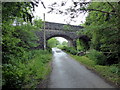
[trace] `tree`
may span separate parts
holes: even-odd
[[[61,43],[56,39],[54,38],[50,38],[52,39],[48,40],[48,46],[51,48],[55,47]]]
[[[85,29],[83,29],[83,33],[90,36],[88,37],[91,37],[91,48],[93,48],[99,51],[102,51],[107,57],[107,62],[110,64],[114,63],[118,63],[120,59],[119,55],[118,54],[120,51],[118,51],[120,47],[119,45],[120,41],[118,38],[119,36],[120,38],[120,6],[120,2],[87,2],[83,1],[77,2],[73,0],[72,1],[73,5],[72,5],[63,11],[62,9],[58,9],[58,7],[63,7],[69,2],[65,1],[64,1],[59,4],[57,2],[53,3],[49,8],[50,8],[49,14],[50,13],[54,12],[58,14],[69,15],[69,16],[71,19],[71,20],[79,16],[80,13],[89,13],[88,17],[87,17],[85,25]]]
[[[25,20],[23,21],[28,21],[32,22],[33,15],[32,12],[34,10],[35,4],[37,7],[37,3],[39,2],[2,2],[2,20],[5,21],[13,20],[17,17],[23,18]]]
[[[73,0],[72,1],[72,2],[71,6],[67,7],[66,4],[67,6],[68,1],[62,1],[61,3],[55,2],[49,6],[50,11],[47,13],[51,13],[55,12],[57,14],[61,14],[70,16],[68,17],[71,18],[70,21],[74,21],[74,18],[77,18],[81,13],[85,13],[83,14],[88,13],[94,11],[99,13],[100,12],[106,14],[108,16],[115,15],[113,16],[120,17],[119,12],[120,14],[119,5],[120,7],[120,2],[99,2],[97,3],[89,1],[90,2],[83,1],[85,0],[81,1],[83,0],[77,2]],[[102,10],[102,6],[101,8],[96,8],[96,7],[98,3],[102,5],[106,4],[107,8],[108,8],[112,9],[108,11],[105,6]],[[64,10],[61,8],[65,7],[65,10]],[[94,5],[92,4],[94,3]]]
[[[33,18],[32,11],[34,10],[34,6],[37,5],[38,2],[2,2],[2,37],[3,35],[2,40],[2,49],[3,49],[2,53],[3,59],[3,63],[10,63],[11,61],[11,59],[14,55],[14,57],[18,57],[18,58],[23,56],[23,52],[26,51],[32,47],[36,46],[35,45],[35,42],[33,42],[37,39],[32,31],[33,29],[34,31],[34,26],[33,26],[28,22],[27,21],[32,21],[32,16]],[[26,21],[26,24],[25,22]]]
[[[62,44],[64,46],[68,46],[68,43],[65,41],[63,41]]]
[[[29,70],[26,72],[27,69],[26,69],[24,74],[24,70],[21,67],[21,66],[24,67],[29,68],[25,66],[27,65],[28,67],[28,62],[29,64],[36,54],[36,50],[32,50],[30,49],[37,46],[35,45],[37,45],[35,41],[38,39],[33,31],[37,29],[35,28],[41,28],[37,26],[39,25],[33,25],[31,23],[33,15],[32,14],[32,9],[34,9],[34,3],[32,2],[3,2],[2,5],[2,25],[2,67],[1,65],[2,70],[0,73],[2,73],[2,86],[0,82],[0,86],[4,88],[22,88],[25,84],[26,82],[25,77],[26,75],[29,77],[26,73],[29,73]],[[41,23],[39,24],[41,27]],[[31,77],[32,74],[30,74]]]
[[[120,22],[119,15],[117,15],[117,14],[120,10],[119,4],[117,3],[104,3],[100,2],[102,3],[91,3],[91,5],[87,8],[92,8],[96,9],[96,8],[102,11],[105,10],[103,11],[109,12],[113,11],[115,8],[115,12],[113,13],[117,13],[115,14],[107,13],[95,11],[94,12],[90,12],[87,18],[86,17],[85,27],[87,27],[83,30],[85,30],[84,34],[89,35],[91,38],[91,48],[93,48],[99,51],[102,51],[107,57],[107,62],[108,64],[117,63],[119,62],[119,57],[118,52],[119,54],[118,48],[120,48],[120,46],[117,44],[120,43],[118,38],[120,35],[119,30],[120,32],[120,28],[119,24]],[[102,8],[101,6],[102,4]]]
[[[43,23],[42,19],[41,19],[38,17],[34,19],[33,22],[34,27],[35,25],[36,30],[39,30],[43,28]]]

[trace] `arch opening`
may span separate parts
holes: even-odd
[[[72,41],[72,39],[66,36],[62,37],[64,36],[55,36],[57,35],[51,37],[45,40],[47,41],[46,44],[47,42],[47,47],[50,48],[56,47],[61,48],[65,46],[73,47],[71,46],[73,46]]]

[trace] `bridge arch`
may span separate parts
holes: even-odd
[[[56,35],[49,36],[45,39],[47,40],[54,37],[62,37],[68,40],[72,40],[72,38],[66,35],[62,35],[61,33],[61,35],[55,34]]]
[[[53,37],[62,37],[66,39],[71,42],[73,47],[76,47],[76,41],[77,39],[81,39],[86,42],[86,41],[90,40],[84,35],[77,35],[77,33],[75,33],[84,27],[80,26],[68,25],[70,26],[70,30],[64,30],[64,25],[67,25],[65,24],[56,23],[46,22],[46,26],[45,31],[46,35],[45,33],[46,41],[49,39]],[[35,31],[36,35],[38,36],[39,40],[37,41],[40,45],[39,44],[36,48],[40,49],[44,49],[44,31],[42,30],[38,31]]]
[[[76,41],[77,37],[76,32],[62,31],[50,30],[46,30],[46,37],[45,35],[46,39],[46,44],[47,42],[47,40],[53,37],[62,37],[68,40],[69,41],[70,41],[71,46],[76,47]],[[35,48],[41,49],[39,48],[44,49],[44,32],[42,31],[37,31],[35,32],[39,39],[39,41],[37,41],[40,45]]]
[[[46,38],[46,42],[47,41],[52,38],[56,37],[60,37],[65,38],[68,42],[68,46],[73,47],[71,46],[75,46],[74,45],[73,39],[69,36],[61,34],[62,35],[57,34],[55,35],[53,35]]]

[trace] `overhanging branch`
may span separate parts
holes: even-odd
[[[116,15],[116,13],[104,11],[95,9],[81,9],[79,10],[88,11],[98,11],[104,13],[115,15]]]

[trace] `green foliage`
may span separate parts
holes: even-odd
[[[36,86],[41,80],[45,78],[45,77],[49,72],[50,68],[49,68],[48,64],[51,59],[51,55],[48,51],[38,50],[31,50],[35,47],[39,45],[36,42],[38,39],[35,34],[35,30],[37,30],[42,27],[42,22],[40,19],[34,20],[34,25],[31,25],[33,15],[32,14],[32,10],[34,9],[35,3],[37,6],[37,1],[35,2],[3,2],[2,5],[2,28],[2,61],[2,83],[3,81],[2,85],[4,89],[7,88],[29,88],[36,87]],[[25,21],[31,21],[29,22],[23,22]]]
[[[77,50],[79,51],[83,51],[84,49],[80,42],[81,41],[77,39],[76,44],[77,42]]]
[[[65,46],[60,44],[56,46],[58,47],[57,48],[61,49]]]
[[[28,22],[23,22],[25,21],[29,21],[31,22],[32,18],[32,11],[31,11],[34,7],[34,3],[29,2],[23,3],[25,2],[3,2],[2,5],[2,21],[3,19],[2,24],[2,49],[3,49],[2,53],[2,57],[3,61],[2,60],[3,66],[2,64],[3,71],[2,69],[3,77],[3,84],[4,88],[9,87],[16,88],[20,88],[26,84],[30,84],[29,83],[26,79],[28,78],[30,82],[34,80],[31,77],[32,74],[33,76],[33,78],[40,78],[43,76],[39,77],[36,74],[40,73],[43,69],[44,71],[46,70],[41,68],[45,67],[44,68],[47,66],[44,66],[48,61],[50,57],[49,56],[45,58],[43,55],[41,60],[39,56],[39,62],[37,58],[35,58],[35,54],[39,53],[38,57],[40,54],[40,52],[30,51],[30,49],[38,45],[36,43],[37,38],[35,35],[34,30],[36,30],[35,26],[32,26],[31,23]],[[30,69],[29,71],[30,66],[28,65],[31,63],[34,73],[33,71],[32,73]],[[38,68],[39,65],[44,65],[40,67],[41,71],[40,70],[38,71],[34,68]],[[38,63],[35,63],[36,61]],[[35,62],[33,62],[34,60]],[[46,60],[43,60],[44,59]],[[35,67],[36,66],[38,67]]]
[[[47,52],[40,50],[42,51],[38,50],[39,51],[34,50],[30,51],[30,49],[36,47],[38,44],[36,42],[38,39],[35,34],[34,32],[36,29],[36,27],[31,25],[32,24],[28,23],[23,24],[24,22],[24,21],[18,18],[16,19],[17,25],[12,25],[13,23],[12,19],[11,22],[7,22],[3,24],[3,30],[2,34],[3,34],[2,46],[3,52],[2,51],[3,59],[2,57],[3,61],[3,72],[2,70],[3,76],[3,87],[5,88],[9,87],[14,88],[31,87],[30,88],[38,84],[39,81],[43,79],[45,75],[47,75],[49,71],[47,66],[46,68],[46,66],[50,60],[51,59],[51,55],[46,51]]]
[[[38,30],[42,28],[43,28],[43,23],[42,19],[41,19],[38,17],[36,17],[33,22],[36,30]]]
[[[2,46],[3,52],[2,51],[3,59],[2,57],[3,61],[3,72],[2,70],[3,76],[3,87],[5,88],[9,87],[16,88],[28,87],[32,87],[38,84],[39,81],[43,79],[45,75],[49,72],[48,67],[46,67],[47,63],[49,62],[51,58],[50,54],[46,51],[47,52],[40,50],[34,50],[30,51],[30,49],[36,47],[38,44],[36,42],[38,39],[35,34],[34,32],[36,29],[36,27],[27,22],[28,23],[24,23],[24,21],[20,18],[16,18],[16,25],[13,25],[13,21],[11,19],[9,22],[5,22],[2,26],[3,26],[3,30],[2,34],[3,34]],[[46,55],[48,56],[45,56]]]
[[[120,36],[120,32],[119,34],[120,28],[120,24],[119,26],[120,20],[120,16],[116,13],[120,12],[120,7],[119,3],[115,2],[92,2],[88,7],[87,9],[93,9],[89,14],[86,19],[85,26],[84,30],[83,28],[81,33],[80,31],[79,34],[83,34],[87,35],[91,38],[90,47],[91,48],[105,53],[103,54],[107,57],[106,62],[108,64],[116,64],[118,63],[120,58],[118,54],[120,51],[119,52],[120,44],[119,46],[120,40],[118,39]],[[106,12],[101,12],[101,11],[105,11]],[[104,13],[107,12],[109,13]],[[96,11],[97,10],[99,11]]]
[[[60,44],[60,43],[56,38],[52,38],[48,40],[47,43],[48,47],[53,48],[54,47],[58,47],[56,46]]]
[[[24,54],[28,54],[30,55],[31,53],[31,57],[28,59],[24,58],[26,57],[23,58],[27,60],[23,62],[21,62],[21,59],[16,57],[12,58],[13,62],[10,64],[3,64],[3,88],[24,88],[22,87],[27,88],[35,87],[39,82],[40,84],[40,80],[44,79],[47,74],[49,73],[50,69],[47,65],[48,65],[48,63],[51,59],[51,55],[48,51],[38,50],[35,50],[27,52]]]
[[[90,50],[88,54],[87,55],[90,59],[95,61],[95,63],[101,65],[105,65],[106,63],[106,56],[101,52],[94,50]]]
[[[65,46],[61,49],[64,50],[71,54],[76,55],[77,54],[77,50],[73,47],[69,47]]]
[[[65,31],[67,31],[71,30],[71,27],[68,25],[64,25],[63,27]]]
[[[24,21],[28,21],[32,22],[33,15],[32,12],[34,10],[34,6],[38,4],[36,2],[32,3],[34,2],[2,2],[2,18],[3,22],[6,21],[13,20],[17,17],[23,18]]]
[[[35,31],[34,26],[33,27],[30,23],[17,25],[15,26],[10,24],[13,24],[13,21],[9,22],[7,22],[2,25],[2,30],[3,28],[2,35],[3,35],[2,40],[3,38],[2,42],[3,56],[3,63],[8,63],[11,59],[10,60],[11,56],[18,57],[23,57],[24,55],[24,51],[28,51],[27,50],[38,45],[35,41],[37,40],[37,38],[34,32],[33,33],[34,29]],[[18,22],[23,23],[23,21],[18,21],[22,19],[18,19],[17,18]]]
[[[64,41],[63,41],[61,45],[61,43],[58,45],[56,46],[61,49],[65,47],[66,46],[67,47],[68,46],[68,42]]]
[[[63,46],[67,46],[69,44],[65,41],[63,41],[62,44]]]
[[[111,66],[110,67],[110,71],[113,73],[118,73],[119,72],[119,68],[117,66],[113,65]]]
[[[79,51],[83,50],[81,51],[85,51],[89,49],[89,42],[81,39],[79,39],[76,41],[77,45],[77,50]]]
[[[71,55],[74,59],[75,57],[75,60],[82,62],[81,63],[90,67],[94,67],[96,65],[95,61],[92,60],[85,56],[81,56]]]

